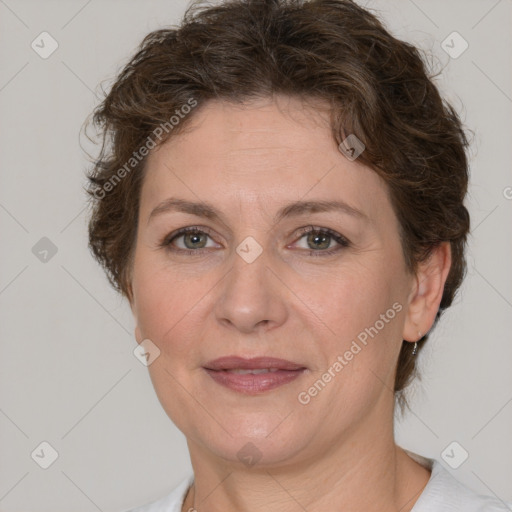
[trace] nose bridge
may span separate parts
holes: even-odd
[[[284,292],[282,285],[276,278],[272,270],[272,250],[264,247],[251,235],[241,241],[232,255],[233,260],[231,270],[222,282],[220,293],[216,301],[215,312],[218,321],[232,326],[243,332],[250,332],[262,326],[277,326],[285,320],[286,312]]]

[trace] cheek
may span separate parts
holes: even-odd
[[[373,323],[400,298],[395,281],[390,274],[390,269],[385,269],[381,263],[374,265],[357,263],[349,265],[324,273],[320,273],[301,280],[300,288],[297,293],[331,333],[353,336],[357,331]]]
[[[380,261],[373,264],[363,264],[351,265],[334,273],[330,273],[330,278],[326,281],[323,276],[317,275],[316,283],[324,286],[311,287],[309,282],[302,281],[302,289],[297,295],[304,297],[319,320],[318,324],[323,334],[319,336],[320,349],[324,354],[327,367],[331,367],[341,356],[342,360],[344,378],[336,379],[332,389],[342,386],[351,397],[352,390],[357,396],[364,388],[371,394],[374,387],[382,387],[375,375],[384,381],[388,380],[400,348],[404,306],[394,265],[384,265]]]
[[[382,267],[359,267],[353,266],[350,272],[339,272],[329,280],[329,288],[322,293],[318,291],[308,293],[312,304],[317,305],[312,308],[323,324],[322,333],[317,339],[319,353],[323,353],[322,359],[325,365],[311,377],[309,384],[313,386],[320,379],[330,379],[325,392],[320,392],[322,396],[314,399],[318,407],[332,409],[335,422],[341,424],[349,417],[357,417],[363,409],[370,407],[387,388],[392,388],[392,375],[400,347],[404,308],[394,280]],[[343,402],[343,409],[339,408],[339,402]]]
[[[169,317],[167,306],[172,309],[173,305],[168,302],[175,294],[167,293],[168,289],[165,282],[158,278],[158,274],[150,270],[150,266],[137,262],[134,269],[133,286],[135,302],[135,312],[138,325],[145,337],[152,338],[152,337],[159,338],[158,333]]]
[[[202,322],[196,316],[201,313],[202,300],[215,283],[208,283],[205,279],[174,269],[165,268],[147,260],[143,263],[140,259],[134,268],[133,286],[135,299],[135,314],[142,337],[151,339],[160,349],[163,355],[171,355],[175,360],[183,355],[191,356],[191,340],[196,338],[197,330],[201,328]]]

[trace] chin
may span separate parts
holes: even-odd
[[[292,423],[293,414],[286,419],[280,418],[276,423],[274,414],[267,415],[261,414],[250,414],[237,418],[231,418],[225,423],[230,426],[224,430],[217,425],[204,432],[200,429],[195,428],[193,437],[199,440],[201,445],[206,448],[216,456],[230,462],[244,465],[248,467],[273,467],[290,463],[297,459],[298,455],[310,444],[304,425],[296,425]],[[314,431],[310,437],[314,438]],[[188,438],[186,430],[184,434]]]

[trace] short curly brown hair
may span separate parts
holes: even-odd
[[[441,242],[447,241],[451,244],[452,263],[434,326],[445,308],[450,306],[466,272],[465,246],[470,224],[468,212],[463,203],[468,185],[467,139],[456,110],[441,97],[425,62],[424,55],[416,47],[392,36],[375,15],[349,0],[226,0],[214,5],[195,2],[186,12],[180,26],[156,30],[145,37],[134,55],[119,74],[109,93],[93,113],[93,122],[103,135],[101,152],[88,176],[88,193],[92,208],[89,226],[89,245],[94,255],[104,268],[112,285],[131,301],[130,269],[137,227],[139,199],[149,141],[159,145],[181,131],[194,116],[189,107],[214,99],[239,103],[257,97],[269,97],[274,93],[326,101],[330,105],[332,134],[338,145],[350,134],[355,134],[366,146],[359,160],[380,175],[387,184],[394,211],[399,221],[402,246],[408,271],[414,272]],[[417,373],[411,343],[403,343],[397,364],[394,392],[401,408],[408,404],[403,391]],[[418,346],[420,350],[429,335],[424,335]],[[168,122],[179,115],[179,123]],[[158,133],[158,144],[151,137]]]

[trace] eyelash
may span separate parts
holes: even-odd
[[[299,240],[305,235],[310,233],[325,234],[329,235],[329,236],[340,245],[332,249],[324,250],[310,250],[309,255],[313,257],[323,257],[332,255],[351,245],[348,239],[347,239],[338,233],[328,228],[321,228],[313,226],[309,226],[298,229],[298,232],[301,236],[297,239]],[[171,244],[174,240],[185,234],[192,232],[193,233],[205,234],[211,237],[210,231],[206,228],[201,228],[197,226],[190,226],[181,229],[164,238],[164,240],[158,245],[161,247],[176,253],[180,253],[184,255],[195,256],[201,256],[205,249],[198,249],[194,250],[190,249],[177,249],[172,247]]]

